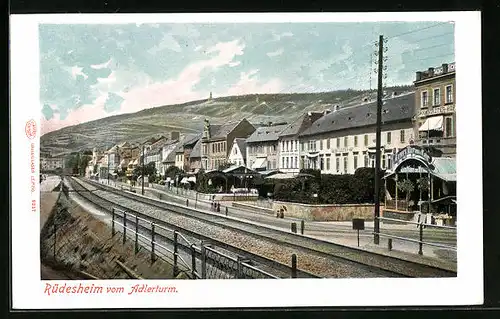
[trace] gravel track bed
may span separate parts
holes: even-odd
[[[218,226],[205,223],[196,219],[170,212],[141,203],[107,191],[97,190],[93,193],[119,205],[125,206],[149,216],[153,217],[189,230],[204,236],[228,243],[241,249],[275,260],[284,264],[291,264],[291,254],[297,254],[297,267],[302,270],[306,271],[326,277],[342,278],[357,277],[363,278],[372,277],[387,277],[367,269],[369,266],[357,265],[352,262],[347,261],[343,262],[335,261],[328,258],[317,256],[307,252],[300,253],[297,249],[280,245],[270,241],[229,229],[225,229],[223,225]],[[95,187],[79,180],[80,183],[89,189],[95,190]]]

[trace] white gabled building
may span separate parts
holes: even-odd
[[[240,166],[246,166],[246,139],[244,138],[235,138],[232,145],[229,155],[228,159],[229,163]]]

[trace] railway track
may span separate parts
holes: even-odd
[[[208,233],[200,236],[210,239],[223,247],[229,242],[238,242],[230,248],[242,251],[256,251],[255,244],[263,245],[259,251],[259,255],[264,255],[269,259],[283,261],[283,255],[295,253],[299,256],[299,269],[325,277],[449,277],[456,276],[456,272],[427,265],[417,264],[409,261],[349,247],[331,243],[285,232],[226,217],[220,214],[210,213],[196,210],[173,203],[168,203],[118,190],[95,182],[89,182],[88,186],[95,188],[93,194],[99,192],[101,196],[105,196],[114,203],[130,201],[129,209],[132,205],[135,210],[155,212],[161,220],[169,219],[174,222],[174,226],[181,224],[189,225],[190,230],[185,227],[181,231],[187,231],[199,236],[204,233],[206,227],[217,228]],[[217,236],[222,232],[230,233],[234,238],[230,236]],[[83,187],[84,182],[77,181]]]
[[[245,264],[250,273],[257,273],[257,278],[263,278],[261,273],[254,271],[255,267],[278,278],[289,278],[291,271],[291,267],[285,264],[239,249],[235,246],[218,241],[215,239],[200,235],[189,230],[164,221],[162,220],[121,205],[95,194],[95,190],[90,190],[74,179],[70,179],[70,186],[72,190],[99,209],[104,210],[111,214],[112,209],[125,211],[129,214],[126,217],[126,225],[129,230],[134,228],[136,220],[132,214],[161,226],[167,227],[172,232],[165,231],[165,228],[155,229],[155,241],[159,240],[161,244],[173,244],[173,230],[179,231],[191,242],[203,242],[209,245],[214,250],[226,255],[230,258],[235,259],[239,256],[246,260]],[[148,223],[145,224],[138,222],[138,231],[141,237],[151,237],[151,225]],[[305,271],[297,270],[297,278],[317,278],[318,276]],[[189,254],[193,251],[191,245],[179,243],[179,247],[185,254]],[[138,241],[144,248],[151,249],[150,244],[142,238]],[[201,263],[201,252],[197,246],[196,255],[199,270]],[[207,263],[209,267],[218,267],[222,266],[209,259]],[[123,216],[116,214],[116,222],[123,226]],[[224,278],[231,278],[231,274],[224,274],[225,269],[218,269]],[[190,270],[181,265],[180,269],[187,272]],[[222,268],[228,268],[223,263]]]

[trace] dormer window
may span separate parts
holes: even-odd
[[[371,117],[371,115],[372,114],[368,113],[366,115],[367,118]]]
[[[385,114],[389,112],[387,111],[389,110],[385,109],[383,110],[383,114]]]

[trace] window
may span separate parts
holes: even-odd
[[[437,88],[433,90],[433,96],[434,100],[433,101],[433,105],[436,106],[440,105],[441,103],[440,88]]]
[[[391,132],[387,132],[387,144],[391,144]]]
[[[405,143],[405,132],[404,130],[400,130],[400,141],[401,143]]]
[[[290,147],[290,141],[286,141],[286,151],[289,151]]]
[[[297,164],[298,158],[296,155],[294,158],[294,164],[293,168],[298,168],[298,162]]]
[[[300,169],[303,169],[304,167],[304,158],[305,157],[301,156],[300,163]]]
[[[320,170],[323,171],[324,169],[324,157],[321,157],[320,160]]]
[[[338,157],[336,157],[336,170],[337,172],[340,171],[340,158]]]
[[[382,161],[381,168],[384,169],[386,168],[386,156],[384,153],[382,156]]]
[[[354,136],[354,147],[357,147],[358,143],[358,136]]]
[[[316,141],[312,140],[314,141],[309,141],[309,151],[316,151]]]
[[[281,158],[282,162],[281,167],[284,168],[285,168],[285,161],[284,157]]]
[[[323,150],[323,140],[319,140],[319,150]]]
[[[336,141],[336,147],[339,148],[340,148],[340,138],[337,138]]]
[[[344,137],[344,147],[347,147],[348,145],[348,137],[346,137],[348,136]]]
[[[428,105],[428,92],[426,91],[422,91],[421,94],[421,107],[427,107]]]
[[[331,160],[330,156],[327,156],[326,159],[326,170],[329,171],[330,169],[330,160]]]
[[[305,150],[304,143],[304,142],[299,143],[301,144],[301,151],[304,151]]]
[[[364,157],[364,167],[369,167],[369,158],[368,154],[365,154]]]
[[[364,145],[367,146],[368,146],[368,136],[366,133],[364,136]]]
[[[447,87],[446,85],[446,103],[452,103],[453,101],[453,87],[452,85],[448,85]]]
[[[390,169],[392,168],[392,154],[387,154],[387,168]]]
[[[344,156],[344,173],[347,173],[348,159],[348,157],[346,156]]]
[[[331,147],[330,143],[330,139],[328,138],[326,141],[326,148],[329,149],[330,149],[330,145]]]
[[[453,118],[451,117],[446,117],[445,120],[445,137],[452,137],[454,135],[453,132]]]
[[[354,169],[356,170],[358,166],[358,155],[354,155]]]

